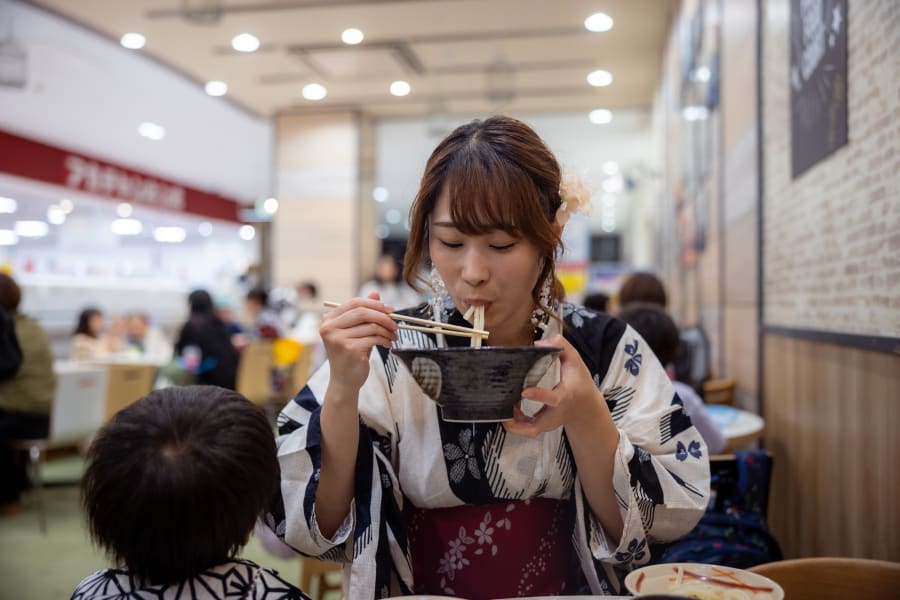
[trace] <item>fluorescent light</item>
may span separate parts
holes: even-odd
[[[201,236],[206,237],[212,234],[213,228],[212,224],[208,221],[204,221],[198,224],[198,231]]]
[[[186,233],[184,229],[180,227],[156,227],[154,230],[154,239],[159,242],[166,243],[176,243],[183,242],[186,237]]]
[[[692,76],[693,80],[700,82],[705,82],[709,81],[711,74],[710,69],[706,66],[701,66],[693,71]]]
[[[126,48],[135,50],[143,48],[146,42],[146,38],[142,34],[131,32],[124,34],[120,39],[120,44]]]
[[[584,25],[587,30],[594,32],[602,32],[610,30],[613,26],[613,19],[608,15],[602,12],[598,12],[591,15],[584,20]]]
[[[16,212],[18,204],[16,200],[12,198],[0,196],[0,213],[11,214]]]
[[[277,199],[273,197],[271,197],[264,200],[263,205],[263,209],[266,213],[270,215],[274,215],[277,211],[279,207],[279,203]]]
[[[302,95],[306,100],[317,101],[323,99],[327,96],[327,90],[323,85],[316,83],[312,83],[305,85],[302,89]]]
[[[121,218],[127,218],[131,216],[133,211],[132,205],[126,202],[118,204],[116,211],[117,215]]]
[[[374,188],[372,193],[373,199],[377,202],[382,203],[388,200],[389,196],[389,191],[383,187],[379,186]]]
[[[50,224],[57,225],[61,225],[65,222],[66,218],[66,212],[62,210],[61,206],[55,205],[50,205],[47,210],[47,219]]]
[[[402,220],[402,214],[399,210],[395,209],[389,209],[385,214],[385,220],[390,224],[399,224]]]
[[[708,109],[704,106],[697,105],[695,106],[687,106],[683,108],[682,115],[685,120],[690,121],[705,120],[708,116]]]
[[[26,237],[37,238],[46,236],[50,230],[47,222],[35,220],[25,220],[15,222],[14,229],[15,233],[20,237]]]
[[[606,124],[611,122],[613,116],[611,111],[606,109],[594,109],[589,114],[589,119],[592,123],[597,124]]]
[[[211,96],[222,96],[226,94],[228,90],[228,86],[225,82],[217,80],[211,80],[206,83],[204,88],[206,93]]]
[[[248,241],[253,240],[256,233],[255,228],[251,225],[242,225],[239,230],[239,235],[243,240]]]
[[[395,96],[401,97],[409,94],[411,90],[411,85],[407,82],[402,80],[398,80],[393,82],[390,86],[390,93]]]
[[[5,229],[0,229],[0,246],[9,246],[17,244],[18,240],[18,236],[16,234],[13,230]]]
[[[116,235],[127,236],[138,235],[142,232],[143,228],[142,224],[139,220],[126,218],[112,220],[111,231]]]
[[[247,33],[241,33],[232,39],[231,44],[233,49],[240,52],[254,52],[259,48],[260,44],[259,39],[251,34]]]
[[[138,131],[140,135],[149,139],[156,141],[162,140],[165,136],[165,128],[157,124],[150,122],[143,122],[138,126]]]
[[[375,229],[375,234],[378,239],[385,239],[389,236],[390,232],[390,228],[385,224],[378,224]]]
[[[587,77],[587,81],[591,86],[600,87],[604,87],[610,85],[613,80],[611,73],[605,70],[596,70],[589,73]]]
[[[603,172],[608,175],[614,175],[619,172],[619,166],[617,162],[613,161],[607,161],[603,163],[602,168]]]
[[[74,209],[74,205],[71,199],[66,198],[62,198],[58,204],[60,208],[63,212],[67,214],[71,213]]]
[[[342,41],[346,44],[351,45],[355,45],[360,43],[364,40],[364,35],[362,31],[358,29],[354,28],[348,28],[342,32],[341,37]]]

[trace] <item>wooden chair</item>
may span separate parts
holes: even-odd
[[[272,397],[272,375],[274,364],[271,341],[255,341],[247,345],[241,352],[238,366],[236,382],[236,390],[251,401],[258,404],[264,404],[270,401]]]
[[[736,386],[736,380],[728,378],[729,379],[715,379],[706,381],[703,385],[703,401],[709,404],[717,404],[734,405],[734,394]]]
[[[322,561],[308,557],[301,557],[301,565],[300,588],[314,600],[324,600],[324,595],[330,591],[342,591],[342,583],[333,583],[328,580],[327,574],[341,571],[341,565],[338,563]],[[312,581],[317,581],[316,591],[313,594]]]
[[[104,412],[104,421],[108,421],[119,411],[152,391],[157,369],[156,365],[113,363],[107,365],[109,375]]]
[[[900,563],[866,559],[833,557],[784,560],[755,566],[749,570],[772,579],[784,589],[786,600],[884,600],[897,597],[900,592]]]
[[[57,371],[57,382],[51,409],[48,439],[19,439],[7,440],[12,449],[27,453],[29,476],[34,487],[39,516],[40,531],[45,534],[47,529],[47,522],[43,496],[43,480],[41,466],[44,451],[51,448],[75,445],[87,440],[102,426],[108,378],[108,371],[105,367],[95,366],[79,366]]]

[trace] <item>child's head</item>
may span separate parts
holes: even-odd
[[[681,344],[679,331],[675,323],[663,308],[657,304],[646,302],[633,302],[623,307],[618,316],[623,321],[627,323],[642,336],[663,366],[668,365],[677,357]]]
[[[213,386],[192,386],[157,389],[121,411],[98,434],[88,451],[88,464],[81,486],[92,538],[139,579],[156,584],[168,584],[189,579],[205,569],[227,561],[245,544],[257,518],[265,510],[277,489],[279,475],[273,431],[262,411],[236,392]]]
[[[642,302],[653,303],[665,308],[667,305],[667,296],[664,285],[660,279],[651,273],[643,272],[638,272],[629,276],[622,285],[619,291],[618,298],[619,306],[624,307],[633,302]]]

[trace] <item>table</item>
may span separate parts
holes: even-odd
[[[725,405],[707,405],[705,408],[715,425],[722,431],[725,436],[728,448],[732,449],[743,446],[760,438],[764,430],[765,423],[763,418],[754,413]]]

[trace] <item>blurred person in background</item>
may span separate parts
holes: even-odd
[[[121,411],[99,433],[88,451],[87,468],[82,482],[83,500],[92,539],[112,556],[116,567],[95,572],[80,583],[71,598],[78,600],[97,600],[115,598],[164,598],[172,600],[206,600],[232,598],[267,600],[308,600],[307,596],[275,572],[237,556],[277,488],[280,479],[273,433],[263,412],[238,393],[211,386],[187,386],[156,390]]]
[[[265,288],[258,286],[251,289],[246,295],[244,305],[245,316],[247,320],[248,328],[247,333],[251,340],[274,339],[280,338],[284,330],[284,326],[277,312],[269,306],[269,295]]]
[[[230,331],[224,322],[215,314],[213,302],[209,293],[204,290],[196,290],[189,295],[188,300],[190,312],[189,319],[180,330],[175,346],[175,354],[180,357],[186,369],[196,373],[198,383],[214,385],[231,389],[235,389],[238,358],[238,351],[232,344]]]
[[[172,344],[159,329],[151,324],[149,314],[137,312],[126,315],[126,344],[129,351],[138,354],[143,358],[155,363],[164,363],[171,359],[172,353]]]
[[[661,306],[647,302],[632,302],[621,309],[618,317],[628,324],[640,334],[663,366],[671,366],[679,354],[681,343],[679,332],[675,323]],[[690,386],[674,378],[671,367],[669,371],[676,394],[683,404],[684,412],[688,415],[708,446],[710,454],[719,454],[726,448],[726,441],[723,434],[715,425],[706,411],[704,402]]]
[[[234,305],[230,299],[222,296],[217,296],[214,301],[214,313],[225,325],[231,337],[232,343],[239,352],[248,342],[244,329],[238,321],[235,315]]]
[[[401,279],[401,273],[396,259],[391,254],[384,254],[378,259],[375,270],[375,277],[371,280],[362,285],[358,293],[358,297],[368,297],[373,292],[378,293],[382,302],[396,308],[405,308],[419,305],[422,301],[421,296]]]
[[[667,308],[667,296],[664,285],[660,279],[651,273],[643,272],[638,272],[627,277],[620,289],[618,295],[618,304],[621,309],[633,302],[644,302],[656,304],[664,308]]]
[[[10,378],[0,382],[0,512],[11,512],[16,509],[20,493],[27,483],[24,461],[16,463],[14,453],[6,444],[6,440],[44,438],[48,435],[50,410],[55,390],[55,377],[53,369],[53,357],[48,337],[36,320],[18,312],[22,290],[10,276],[0,273],[0,309],[6,311],[13,321],[14,329],[22,355],[22,362],[17,372]]]
[[[76,327],[73,333],[70,357],[74,361],[91,360],[107,356],[112,350],[113,345],[104,334],[104,324],[102,311],[95,307],[88,307],[81,311]]]
[[[597,292],[586,296],[583,302],[583,306],[592,310],[603,313],[609,313],[609,296],[606,294]]]

